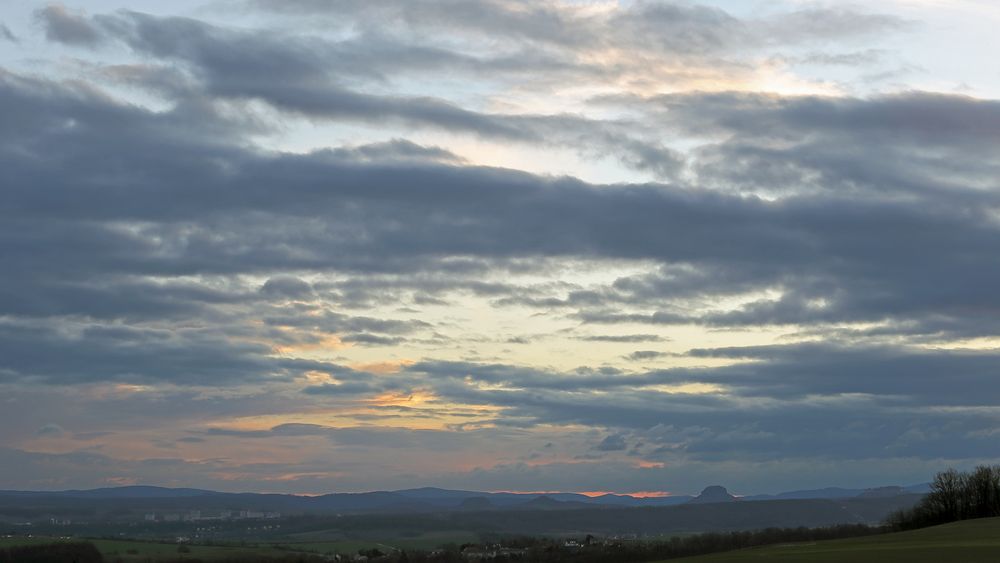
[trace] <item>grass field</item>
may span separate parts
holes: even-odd
[[[787,544],[681,559],[693,563],[736,563],[760,561],[772,561],[786,563],[821,563],[832,562],[867,563],[994,563],[1000,561],[1000,517],[959,522],[918,530],[869,537],[826,541],[809,544]]]

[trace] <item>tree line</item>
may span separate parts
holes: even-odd
[[[931,491],[913,509],[897,511],[888,518],[887,524],[894,529],[901,530],[914,529],[962,520],[1000,516],[1000,465],[982,465],[969,472],[962,472],[952,469],[938,473],[932,482]]]

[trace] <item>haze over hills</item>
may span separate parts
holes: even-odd
[[[16,535],[105,537],[126,531],[133,538],[159,541],[184,537],[199,541],[251,541],[262,544],[295,541],[352,541],[383,542],[390,538],[424,538],[432,548],[449,541],[460,543],[476,538],[565,537],[644,538],[670,535],[786,528],[818,528],[879,525],[896,511],[909,509],[925,497],[901,487],[879,487],[848,498],[806,498],[752,499],[733,495],[722,485],[707,486],[699,495],[652,497],[613,494],[593,495],[563,492],[489,492],[428,487],[397,490],[303,496],[287,494],[239,493],[143,486],[133,486],[87,490],[47,491],[0,491],[0,531]],[[819,489],[775,494],[801,496],[842,493],[847,489]]]
[[[872,489],[853,489],[829,488],[783,492],[773,495],[734,496],[723,486],[709,486],[698,495],[636,496],[625,494],[590,495],[566,492],[531,493],[454,490],[428,487],[389,491],[376,491],[356,493],[334,493],[312,496],[260,493],[232,493],[198,489],[149,486],[129,486],[83,490],[45,491],[0,491],[0,517],[4,507],[20,505],[67,506],[85,500],[92,504],[114,504],[169,508],[190,505],[206,509],[245,506],[256,509],[308,513],[335,512],[427,512],[445,510],[487,510],[524,509],[557,510],[614,507],[658,507],[688,504],[709,504],[748,501],[866,498],[886,498],[922,494],[927,488],[926,483],[907,487],[891,486]]]
[[[167,490],[114,490],[111,496],[96,497],[89,491],[6,494],[0,493],[0,522],[12,532],[30,530],[33,534],[97,537],[127,529],[134,538],[155,538],[196,535],[209,528],[214,539],[266,541],[289,537],[320,537],[328,539],[406,537],[445,533],[463,537],[487,535],[512,536],[652,536],[718,531],[881,524],[894,511],[911,508],[924,496],[917,494],[904,494],[892,497],[742,501],[714,502],[691,502],[690,496],[632,500],[636,505],[606,504],[609,499],[564,493],[556,495],[504,493],[483,493],[463,498],[463,491],[390,491],[310,497],[245,493],[215,493],[170,497]],[[612,502],[623,502],[619,495]]]

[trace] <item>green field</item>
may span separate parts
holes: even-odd
[[[694,563],[736,563],[756,561],[774,561],[788,563],[840,562],[859,563],[892,563],[896,562],[919,563],[994,563],[1000,560],[1000,517],[959,522],[912,531],[860,538],[826,541],[807,544],[785,544],[682,559]]]

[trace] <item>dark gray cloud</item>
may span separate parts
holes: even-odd
[[[318,363],[268,359],[271,348],[259,344],[241,343],[220,336],[213,330],[150,329],[130,326],[83,325],[79,330],[67,325],[60,329],[48,326],[5,322],[0,325],[0,348],[3,358],[0,368],[0,378],[9,381],[21,378],[61,384],[83,383],[95,381],[148,382],[162,381],[181,384],[219,386],[256,381],[287,378],[307,370],[326,367]]]
[[[663,352],[651,350],[638,350],[624,356],[624,359],[631,361],[639,361],[655,359],[669,354]]]
[[[184,99],[206,96],[213,98],[263,101],[277,109],[313,119],[376,123],[397,122],[412,127],[426,127],[475,135],[489,139],[573,147],[592,156],[614,155],[625,165],[666,178],[676,175],[684,163],[681,155],[641,133],[639,123],[612,120],[594,121],[575,114],[543,115],[493,114],[465,109],[453,102],[436,97],[369,93],[349,83],[379,78],[379,67],[396,74],[403,69],[414,70],[399,53],[414,51],[400,46],[386,53],[370,48],[371,37],[334,44],[318,39],[307,39],[266,31],[237,31],[212,26],[196,20],[181,18],[160,18],[133,12],[124,12],[114,16],[97,16],[95,24],[109,37],[119,38],[139,53],[184,65],[189,76],[173,74],[170,80],[163,80],[163,70],[137,72],[134,66],[107,69],[120,79]],[[415,155],[413,145],[400,142],[358,150],[337,150],[342,157],[365,157],[390,151],[398,156],[441,157],[454,161],[455,157],[433,149],[422,149]],[[493,66],[489,61],[464,66],[475,69]],[[427,57],[445,57],[440,52]]]
[[[203,433],[210,439],[214,436],[257,439],[318,436],[325,438],[338,445],[355,448],[424,448],[434,451],[460,450],[471,442],[480,439],[483,434],[483,430],[472,430],[461,433],[448,430],[430,430],[390,427],[359,426],[355,427],[332,427],[314,424],[292,423],[284,423],[265,430],[237,430],[221,428],[211,428]],[[490,437],[502,439],[504,432]]]
[[[647,54],[674,55],[717,53],[735,49],[761,47],[769,44],[812,43],[838,38],[857,37],[899,29],[907,23],[893,16],[860,12],[846,8],[811,8],[781,13],[769,18],[742,20],[716,8],[672,1],[639,1],[612,11],[596,11],[572,5],[558,5],[517,0],[509,1],[494,0],[470,4],[455,0],[428,0],[415,3],[395,0],[383,0],[361,4],[349,2],[324,2],[312,0],[250,0],[249,5],[284,14],[349,18],[367,26],[378,26],[398,31],[442,29],[478,40],[500,38],[532,45],[580,52],[613,48],[634,48]]]
[[[479,35],[484,33],[488,36],[496,34],[511,36],[525,40],[559,44],[576,44],[580,42],[579,30],[575,24],[585,23],[551,5],[536,3],[491,1],[471,4],[455,0],[433,0],[414,4],[389,0],[362,4],[347,2],[318,2],[311,0],[297,0],[290,2],[279,2],[268,0],[251,0],[251,5],[282,13],[312,16],[322,15],[337,16],[352,16],[370,25],[378,23],[384,26],[412,26],[417,29],[429,27],[438,28],[446,26],[462,34]]]
[[[101,16],[98,21],[113,36],[121,38],[135,50],[159,58],[185,63],[210,95],[231,98],[260,99],[280,109],[309,116],[358,121],[396,119],[417,125],[427,125],[512,140],[540,140],[536,133],[503,118],[471,111],[439,98],[371,94],[345,86],[339,78],[344,74],[371,72],[372,65],[363,62],[345,70],[330,64],[344,59],[335,47],[320,40],[308,41],[266,32],[233,31],[184,18],[161,18],[130,12],[115,16]],[[398,58],[393,56],[386,59],[396,62]]]
[[[624,451],[628,446],[625,436],[620,434],[613,434],[605,437],[599,444],[594,447],[595,450],[607,452],[614,451]]]
[[[996,123],[999,117],[997,101],[934,93],[908,92],[866,99],[807,96],[792,97],[753,93],[684,94],[661,96],[643,100],[629,98],[618,100],[630,107],[643,106],[665,126],[713,141],[697,150],[691,164],[703,183],[738,191],[787,195],[815,191],[904,193],[913,198],[925,192],[945,192],[956,198],[984,198],[982,179],[996,173],[997,163],[989,148],[997,142]]]
[[[709,380],[739,387],[742,394],[758,394],[770,396],[797,395],[835,395],[864,394],[906,397],[924,404],[983,405],[991,402],[992,383],[998,376],[995,350],[934,350],[871,346],[854,343],[848,346],[832,344],[805,343],[793,345],[694,350],[689,353],[697,357],[720,357],[758,361],[719,369]]]
[[[306,282],[293,276],[276,276],[267,280],[261,288],[260,292],[270,297],[283,298],[296,300],[297,299],[309,300],[315,297],[312,286]]]
[[[193,19],[156,17],[133,12],[122,12],[113,16],[98,16],[91,25],[124,42],[139,53],[180,64],[191,76],[167,81],[151,76],[139,81],[132,72],[128,80],[183,98],[201,97],[264,102],[278,110],[309,118],[433,128],[475,135],[489,139],[571,147],[590,159],[612,156],[626,166],[661,179],[676,179],[687,165],[683,156],[658,139],[659,131],[635,120],[588,119],[576,114],[543,115],[486,113],[464,108],[457,103],[437,97],[373,93],[360,86],[368,80],[385,81],[387,76],[434,67],[470,71],[518,71],[547,76],[575,62],[537,61],[531,48],[511,55],[508,60],[476,60],[447,49],[423,48],[409,44],[414,38],[391,39],[391,33],[369,33],[337,43],[267,30],[245,31],[212,26]],[[443,10],[464,25],[477,26],[476,21],[490,22],[490,30],[501,30],[501,21],[519,22],[513,29],[536,42],[544,36],[551,42],[554,28],[567,31],[565,47],[585,50],[595,35],[610,37],[618,47],[639,48],[629,42],[638,37],[654,36],[670,43],[659,47],[674,54],[700,54],[709,45],[765,43],[783,35],[774,30],[801,27],[784,22],[743,22],[715,9],[666,3],[643,3],[605,19],[550,6],[515,6],[500,2],[456,8],[449,2],[429,2],[413,13],[413,7],[391,2],[374,9],[344,7],[337,15],[364,18],[377,12],[382,31],[391,31],[386,23],[399,17],[409,27],[426,21],[427,13]],[[840,9],[829,14],[822,27],[851,33],[893,23],[892,18],[859,14]],[[318,9],[311,6],[281,6],[281,10]],[[822,13],[801,14],[801,20],[811,21]],[[664,25],[676,29],[676,33],[663,33]],[[825,35],[817,29],[802,36]],[[528,32],[535,28],[548,30],[546,34]],[[657,26],[655,34],[642,26]],[[645,41],[643,49],[655,47]]]
[[[266,324],[283,327],[304,328],[329,333],[351,332],[363,334],[369,332],[388,333],[392,334],[411,333],[418,329],[430,326],[427,322],[416,320],[402,321],[398,320],[351,316],[328,310],[313,310],[311,315],[306,316],[298,314],[295,310],[283,310],[279,314],[267,315],[262,319]]]
[[[926,459],[963,457],[963,452],[982,451],[987,458],[1000,453],[987,443],[995,425],[996,351],[931,350],[902,347],[865,347],[854,345],[800,344],[691,351],[693,357],[730,358],[739,363],[715,368],[678,368],[634,374],[599,372],[553,373],[512,366],[444,362],[411,365],[405,372],[422,376],[438,396],[456,401],[505,407],[499,418],[512,425],[563,424],[629,429],[642,435],[644,444],[638,454],[651,459],[673,459],[680,455],[704,459],[725,459],[738,450],[740,456],[754,459],[817,458],[857,459],[900,456]],[[701,394],[657,391],[658,386],[706,382],[722,386],[723,393]],[[616,398],[612,404],[606,400],[610,393]]]
[[[874,195],[863,200],[834,194],[791,196],[775,201],[676,186],[646,185],[596,186],[568,178],[544,178],[507,170],[417,162],[357,163],[329,151],[298,155],[263,154],[223,144],[225,136],[206,141],[201,132],[218,127],[203,119],[196,126],[184,109],[161,115],[109,101],[86,91],[6,74],[0,94],[16,118],[3,123],[0,156],[9,188],[1,239],[11,272],[0,289],[6,314],[111,316],[181,314],[253,298],[249,287],[243,293],[185,285],[129,281],[136,276],[271,274],[276,271],[447,272],[453,256],[491,261],[532,258],[643,259],[666,264],[657,275],[621,279],[605,292],[578,293],[579,316],[589,322],[698,322],[718,326],[823,322],[930,322],[950,319],[970,334],[990,334],[995,327],[989,316],[968,313],[994,309],[1000,272],[990,266],[1000,239],[992,213],[993,195],[967,188],[959,198],[945,188],[919,191],[905,198]],[[905,119],[921,108],[945,130],[935,143],[955,138],[956,150],[966,147],[966,137],[985,145],[996,141],[982,124],[994,119],[995,105],[966,98],[916,95],[845,102],[802,101],[790,115],[807,120],[812,130],[846,127],[825,113],[878,117],[886,135],[897,126],[906,131],[918,126]],[[193,351],[187,368],[171,345],[186,346],[187,336],[159,340],[158,332],[135,329],[120,342],[98,339],[116,350],[111,356],[80,361],[71,373],[92,362],[114,380],[134,371],[124,361],[156,363],[126,342],[151,342],[149,349],[176,356],[157,372],[190,381],[235,379],[239,373],[266,373],[257,364],[195,368],[201,356]],[[330,309],[315,314],[276,310],[262,316],[266,325],[353,334],[354,341],[394,338],[429,327],[425,322],[353,317]],[[733,311],[694,314],[670,310],[664,300],[741,293],[771,287],[783,289],[778,301],[756,301]],[[40,343],[63,347],[65,340],[52,329],[39,329],[32,359],[14,330],[9,364],[21,373],[52,377],[58,369]],[[116,154],[118,177],[113,180],[91,163]],[[263,349],[212,341],[213,345],[258,357]],[[625,303],[639,311],[611,313],[600,306]],[[954,111],[959,117],[933,118],[933,109]],[[104,298],[101,287],[110,279],[119,285]],[[865,136],[879,131],[870,123],[860,126]],[[449,287],[463,286],[460,276]],[[106,364],[116,356],[122,365]]]
[[[341,337],[342,342],[355,343],[378,346],[390,346],[397,345],[407,340],[405,338],[396,336],[386,336],[361,332],[363,333],[354,333]]]
[[[371,144],[347,148],[334,149],[334,153],[345,160],[360,162],[368,161],[375,162],[408,161],[417,163],[433,161],[452,164],[459,164],[463,162],[462,158],[449,151],[439,147],[426,147],[404,139],[394,139],[387,142]]]

